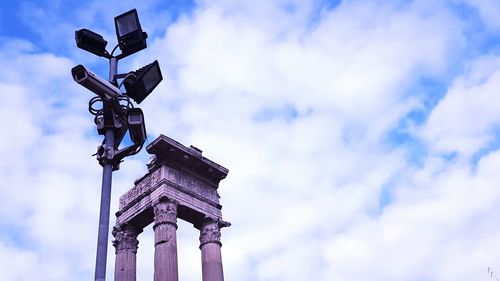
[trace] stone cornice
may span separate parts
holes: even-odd
[[[215,184],[216,188],[219,182],[226,177],[229,171],[228,169],[206,158],[201,155],[201,150],[193,147],[187,147],[172,139],[161,134],[157,139],[150,143],[146,149],[148,153],[155,155],[149,166],[150,170],[158,166],[163,162],[167,160],[171,163],[177,164],[192,172],[210,180]]]

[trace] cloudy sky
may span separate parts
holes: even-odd
[[[75,47],[74,30],[89,28],[105,36],[111,49],[116,44],[113,17],[137,7],[143,28],[149,33],[147,49],[119,62],[119,72],[130,72],[158,58],[165,80],[140,106],[145,113],[149,142],[163,134],[203,150],[204,155],[231,170],[219,189],[225,219],[234,225],[222,230],[222,250],[226,280],[251,281],[317,280],[322,281],[456,281],[489,280],[488,267],[500,275],[500,2],[496,0],[364,0],[329,1],[265,0],[245,1],[215,0],[71,1],[0,1],[0,116],[3,129],[0,146],[0,281],[43,280],[93,280],[102,169],[92,155],[103,139],[97,134],[86,105],[92,94],[72,81],[70,69],[80,63],[107,78],[107,61]],[[179,222],[178,239],[180,281],[202,280],[197,230],[187,223]],[[112,212],[117,210],[118,197],[133,186],[133,181],[145,173],[149,155],[145,151],[127,159],[113,177]],[[153,280],[153,241],[151,226],[141,233],[138,256],[138,280]],[[112,280],[115,250],[109,247],[108,280]]]

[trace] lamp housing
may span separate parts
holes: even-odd
[[[132,142],[136,145],[143,145],[146,140],[146,131],[144,119],[144,114],[140,108],[130,108],[127,113],[127,121],[130,137]]]
[[[121,95],[121,91],[117,87],[95,74],[88,70],[81,64],[72,68],[71,70],[74,81],[101,97],[104,100],[110,100],[117,97],[117,96]]]
[[[71,73],[75,82],[83,86],[89,90],[93,92],[104,100],[109,100],[121,95],[121,91],[116,87],[112,84],[87,69],[83,65],[79,64],[71,69]]]
[[[108,55],[105,49],[107,42],[101,35],[90,30],[86,29],[81,29],[75,32],[75,40],[78,47],[94,54],[103,57],[107,57]]]
[[[135,71],[129,73],[123,82],[126,90],[127,95],[139,104],[150,94],[163,79],[159,65],[158,61],[156,59],[154,62],[143,67]]]
[[[147,33],[142,31],[138,16],[136,9],[133,9],[114,18],[115,24],[116,33],[119,46],[122,52],[122,57],[132,54],[146,48],[147,46],[146,40],[147,38]]]

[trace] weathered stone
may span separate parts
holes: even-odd
[[[119,228],[115,227],[112,233],[115,238],[113,245],[115,248],[116,259],[115,260],[115,272],[114,281],[136,281],[136,254],[138,246],[139,241],[137,239],[139,232],[136,228],[131,225],[126,224]]]
[[[116,214],[117,218],[114,244],[116,248],[117,260],[115,267],[115,280],[135,281],[135,256],[137,249],[137,234],[131,229],[141,229],[152,223],[155,234],[155,242],[154,281],[178,281],[176,232],[177,226],[177,217],[189,222],[201,230],[200,241],[200,246],[202,257],[203,281],[223,281],[221,253],[220,228],[230,224],[222,221],[221,206],[219,202],[219,195],[217,191],[219,182],[227,176],[229,170],[202,156],[202,151],[194,146],[186,147],[172,139],[162,135],[146,147],[149,153],[154,154],[148,166],[148,173],[134,182],[134,187],[120,197],[119,210]]]
[[[155,222],[153,227],[155,234],[154,276],[154,281],[178,281],[178,272],[177,251],[176,234],[177,226],[176,222],[177,218],[177,203],[170,201],[160,201],[154,205],[154,218]]]
[[[220,238],[221,237],[220,228],[231,225],[229,223],[207,218],[202,223],[200,229],[200,245],[202,265],[202,281],[224,281],[221,251],[221,246],[222,246]]]

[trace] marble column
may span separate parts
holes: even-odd
[[[154,281],[178,281],[177,243],[176,238],[177,222],[177,205],[175,202],[167,201],[160,201],[154,205],[154,224],[153,228],[155,233],[154,275]]]
[[[115,248],[115,264],[114,281],[136,281],[136,256],[138,245],[137,235],[142,231],[139,231],[131,225],[126,224],[118,228],[114,226],[112,233],[115,239],[112,243]]]
[[[220,228],[231,225],[227,222],[219,221],[211,219],[205,219],[201,225],[200,230],[200,245],[202,264],[202,281],[224,281],[221,252]]]

